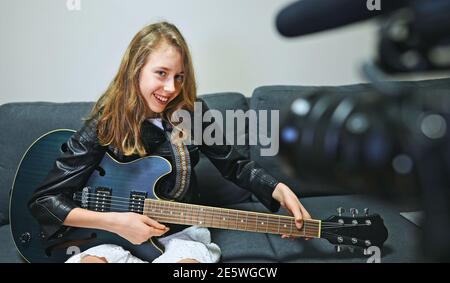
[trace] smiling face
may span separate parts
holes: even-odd
[[[148,107],[153,113],[162,113],[168,104],[179,95],[182,87],[184,77],[183,62],[180,52],[174,47],[164,42],[163,42],[149,55],[145,64],[142,68],[139,79],[139,85],[140,91],[145,100]]]

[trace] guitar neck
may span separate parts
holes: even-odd
[[[144,203],[144,208],[143,213],[159,222],[166,223],[188,225],[194,225],[206,227],[254,232],[276,234],[286,234],[298,237],[320,238],[321,225],[321,221],[309,219],[304,221],[303,229],[297,229],[293,217],[289,216],[271,214],[238,210],[198,205],[150,199],[146,199]]]

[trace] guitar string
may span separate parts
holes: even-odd
[[[246,226],[247,230],[239,227],[245,225],[238,222],[235,225],[231,224],[226,228],[232,229],[234,226],[236,230],[245,230],[249,231],[254,230],[257,232],[264,232],[263,229],[258,229],[258,222],[247,221]],[[299,236],[312,237],[317,237],[317,226],[311,226],[312,223],[305,223],[305,235],[298,229],[295,230]],[[175,221],[179,223],[180,217],[176,216],[177,215],[169,216],[161,212],[152,212],[152,217],[161,221]],[[263,222],[268,224],[265,226],[267,227],[265,232],[269,233],[290,234],[292,233],[289,231],[282,231],[283,230],[276,227],[271,226],[271,224],[275,225],[275,223],[271,223]],[[117,210],[121,210],[125,212],[130,210],[126,208],[122,205],[111,205],[112,209]],[[184,218],[192,218],[188,219],[192,222],[192,225],[198,225],[200,224],[192,219],[199,216],[189,215],[186,214]],[[137,211],[130,211],[135,212],[141,213],[143,211],[141,210]],[[308,231],[308,229],[315,229],[315,231]],[[214,222],[213,220],[213,225],[220,222]],[[274,230],[280,230],[279,232],[275,232]],[[256,226],[255,229],[251,227]],[[223,227],[222,225],[217,228]],[[144,211],[148,213],[148,210]],[[285,228],[284,228],[284,230],[289,230]],[[99,211],[102,212],[107,212],[105,211]],[[211,227],[214,228],[214,226]]]
[[[89,198],[95,198],[97,195],[97,199],[104,200],[104,198],[115,199],[122,199],[127,201],[115,201],[117,202],[121,202],[125,204],[130,204],[130,199],[125,197],[110,196],[97,193],[89,193],[77,192],[74,194],[83,196],[83,194],[87,195],[94,196]],[[359,224],[347,224],[331,222],[321,221],[321,224],[323,228],[333,228],[333,227],[337,228],[348,227],[363,226],[367,226],[372,225],[366,223],[362,224],[358,223]],[[144,207],[144,205],[140,203],[145,201],[141,199],[136,201],[132,204],[140,208],[140,206]],[[150,199],[152,203],[155,203],[160,202],[162,206],[163,204],[161,203],[171,203],[167,201],[161,201]],[[286,216],[291,218],[288,223],[290,224],[290,221],[294,221],[294,218],[291,216]],[[255,217],[255,214],[250,216]],[[214,208],[212,207],[207,207],[212,209]],[[230,210],[233,211],[239,211],[237,210]],[[277,222],[279,221],[275,220],[273,221]],[[181,203],[176,203],[179,204],[183,204]],[[304,222],[308,223],[307,221]],[[82,200],[77,200],[80,201]],[[243,211],[246,212],[248,211]],[[270,214],[269,217],[271,216]],[[277,216],[279,215],[274,215]]]
[[[284,222],[271,219],[265,222],[269,228],[268,229],[276,228],[280,227],[280,224],[283,224],[284,228],[288,228],[286,227],[292,225],[293,219],[283,219]],[[348,226],[344,226],[343,224],[339,224],[339,226],[332,226],[334,227],[326,226],[322,226],[321,228],[325,229],[342,228],[346,227],[367,226],[367,224],[344,224]],[[125,211],[130,211],[129,205],[116,204],[116,201],[112,201],[111,204],[114,208],[119,208]],[[318,225],[317,223],[312,223],[308,221],[304,222],[305,229],[317,229]],[[131,212],[148,213],[150,212],[150,209],[145,209],[142,207],[137,207],[135,212],[132,207]],[[158,214],[160,212],[157,210],[171,209],[166,207],[156,207],[156,205],[162,205],[154,201],[155,207],[152,209],[155,213],[155,209]],[[238,221],[238,216],[236,212],[236,217],[230,217],[230,214],[228,217],[231,221],[235,220],[237,224],[238,223],[243,223]],[[191,219],[194,217],[200,219],[200,216],[188,213],[183,216],[186,217],[191,217]],[[260,221],[256,221],[255,219],[259,219],[257,215],[250,215],[254,219],[250,219],[250,223],[252,224],[251,221],[255,220],[255,223]],[[186,210],[184,210],[180,207],[173,207],[172,210],[176,209],[177,211],[186,212]],[[88,204],[98,204],[98,202],[92,201],[88,201]],[[247,223],[249,222],[248,217],[249,215],[247,215]],[[74,200],[80,201],[80,199],[76,199]],[[203,218],[205,221],[206,219],[204,216]],[[285,223],[286,220],[290,222]],[[274,225],[276,227],[269,227]],[[295,231],[299,231],[298,229]]]
[[[100,193],[90,193],[76,192],[75,194],[81,197],[84,195],[95,196],[89,198],[93,199],[104,200],[109,198],[110,200],[115,199],[122,199],[125,201],[115,201],[117,202],[121,202],[127,205],[131,203],[130,198],[99,194]],[[164,205],[164,203],[171,204],[169,203],[184,204],[184,203],[166,201],[162,200],[151,199],[145,198],[151,201],[153,203],[158,203]],[[142,199],[135,199],[137,200],[133,200],[133,205],[137,206],[137,207],[141,206],[143,209],[144,205],[143,202],[146,200]],[[339,223],[322,221],[322,224],[327,224],[327,223],[336,225],[337,226],[347,225],[351,226],[356,224],[343,224]],[[208,208],[214,208],[216,207],[211,207],[205,206]],[[195,204],[186,204],[189,205],[194,205],[195,207]],[[290,217],[293,219],[291,215],[286,217]],[[231,210],[234,211],[238,211],[236,210]],[[253,211],[248,211],[251,212]],[[368,224],[363,224],[366,225]]]
[[[294,219],[295,218],[287,216],[291,219],[284,219],[280,221],[278,220],[273,220],[273,222],[275,225],[276,223],[274,222],[288,221],[288,223],[286,223],[283,222],[283,224],[291,224],[291,220],[293,222]],[[253,212],[249,211],[243,211],[240,213],[250,213],[246,216],[254,217],[258,218],[260,216],[256,215],[252,215],[251,213]],[[139,204],[139,205],[134,202],[133,201],[133,205],[135,205],[137,209],[143,210],[142,209],[145,207],[141,204]],[[130,203],[131,202],[123,201],[115,201],[124,203],[124,207],[128,205],[129,207]],[[164,202],[162,202],[158,203],[158,201],[154,201],[151,203],[154,203],[158,205],[164,205]],[[233,211],[236,215],[240,212],[239,211],[235,210],[230,210]],[[208,207],[205,209],[215,209],[212,207]],[[176,209],[183,209],[180,207],[176,207]],[[138,200],[140,201],[135,201],[138,202],[143,202],[143,200]],[[268,215],[265,217],[270,217],[273,215]],[[271,218],[269,222],[272,221],[272,219]],[[275,217],[279,215],[274,215]],[[127,199],[125,198],[120,198],[123,199]],[[316,224],[317,225],[316,223],[312,223],[312,224]],[[96,194],[92,194],[90,195],[94,195]],[[96,197],[92,197],[90,198],[94,198]],[[100,200],[104,200],[102,199],[100,198]],[[165,203],[169,203],[170,204],[171,203],[167,202]],[[177,203],[175,204],[179,204],[181,203]],[[308,221],[304,221],[307,222],[308,224]],[[80,199],[77,200],[80,201]],[[217,208],[220,209],[222,208]]]
[[[141,208],[136,208],[136,211],[130,210],[129,206],[120,204],[116,204],[112,202],[111,205],[114,208],[120,208],[125,210],[126,211],[137,212],[141,213],[146,212],[150,214],[152,214],[150,211],[158,213],[165,213],[160,211],[171,209],[174,211],[177,210],[178,212],[182,212],[185,214],[181,216],[187,217],[191,217],[191,218],[195,217],[200,219],[200,216],[196,216],[191,212],[184,210],[181,208],[176,207],[175,209],[173,208],[164,207],[158,206],[160,207],[146,208],[147,209]],[[275,220],[274,220],[272,221],[265,221],[264,223],[272,224],[277,225],[278,222],[282,223],[283,222]],[[226,216],[232,220],[238,220],[238,218],[230,215]],[[97,202],[93,201],[88,201],[88,204],[98,204]],[[255,218],[256,219],[259,217],[255,215],[250,215],[250,216]],[[304,224],[310,224],[312,225],[316,223],[307,222]],[[75,199],[76,201],[80,201],[80,199]],[[247,213],[247,210],[242,212]],[[284,224],[290,224],[290,222],[288,223],[283,223]],[[109,204],[105,205],[109,207]],[[238,216],[237,212],[235,216]],[[251,222],[254,219],[250,219]],[[318,224],[314,225],[318,227]],[[161,204],[156,204],[159,205]]]
[[[137,200],[133,202],[133,205],[138,208],[136,209],[143,209],[145,205],[141,203],[145,201],[143,200]],[[169,204],[169,205],[173,202],[161,201],[153,200],[152,199],[151,204],[155,204],[160,206],[162,205]],[[239,212],[244,213],[249,213],[251,217],[259,217],[256,215],[251,215],[252,211],[248,211],[230,210],[231,211],[237,215]],[[103,201],[103,195],[99,194],[91,193],[86,193],[84,194],[93,195],[100,195],[100,197],[90,197],[90,199],[98,199]],[[116,203],[119,202],[123,203],[125,207],[126,206],[131,204],[129,201],[115,201]],[[294,217],[287,216],[288,218],[293,218],[291,219],[282,219],[289,221],[288,223],[290,224],[290,221],[293,221]],[[221,209],[223,208],[207,207],[204,209]],[[112,198],[116,198],[128,200],[128,198],[120,197],[109,197]],[[185,204],[183,203],[179,203],[175,202],[173,203],[179,206],[181,206]],[[266,217],[278,216],[280,215],[273,215],[267,214]],[[181,209],[183,208],[177,207],[175,208],[177,209]],[[279,222],[278,220],[274,220],[275,222]],[[79,198],[78,201],[82,201]],[[287,217],[283,215],[282,215],[283,217]],[[190,205],[192,204],[188,204],[186,205]],[[139,204],[136,203],[139,202]],[[256,213],[258,212],[253,212]]]

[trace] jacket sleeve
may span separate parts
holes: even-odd
[[[231,181],[240,187],[253,193],[263,205],[273,212],[279,211],[280,206],[279,202],[272,197],[272,193],[279,181],[268,173],[254,161],[250,160],[246,157],[239,153],[235,147],[225,143],[222,145],[207,145],[203,142],[199,147],[201,152],[206,155],[209,159],[220,172],[224,178]],[[202,101],[201,100],[203,113],[208,110],[207,104]],[[202,122],[203,130],[214,122]],[[223,133],[215,133],[223,136]],[[222,127],[214,127],[217,129]],[[223,139],[225,142],[225,137]]]
[[[67,149],[55,162],[53,167],[42,184],[36,189],[28,204],[31,213],[39,223],[46,239],[58,232],[59,233],[67,227],[62,225],[66,217],[69,213],[76,205],[72,199],[73,193],[83,187],[92,173],[101,161],[106,151],[106,147],[100,146],[96,134],[96,125],[93,119],[85,123],[83,127],[72,135],[67,142]]]

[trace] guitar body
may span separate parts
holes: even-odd
[[[78,228],[70,228],[64,235],[56,236],[48,240],[42,238],[39,224],[30,213],[27,205],[33,194],[35,189],[40,186],[54,165],[55,160],[62,154],[66,142],[74,132],[70,130],[58,130],[46,134],[33,143],[24,155],[17,171],[11,195],[10,212],[10,220],[13,239],[20,254],[29,262],[63,262],[75,253],[82,251],[94,246],[107,243],[120,245],[141,259],[151,261],[160,255],[163,251],[156,239],[139,245],[134,245],[117,235],[101,230]],[[150,156],[126,163],[120,163],[106,153],[98,168],[90,177],[83,191],[85,197],[79,199],[82,207],[97,211],[131,211],[142,212],[142,203],[143,198],[157,199],[154,189],[158,180],[172,171],[171,164],[164,158],[157,156]],[[124,201],[111,203],[111,199]]]

